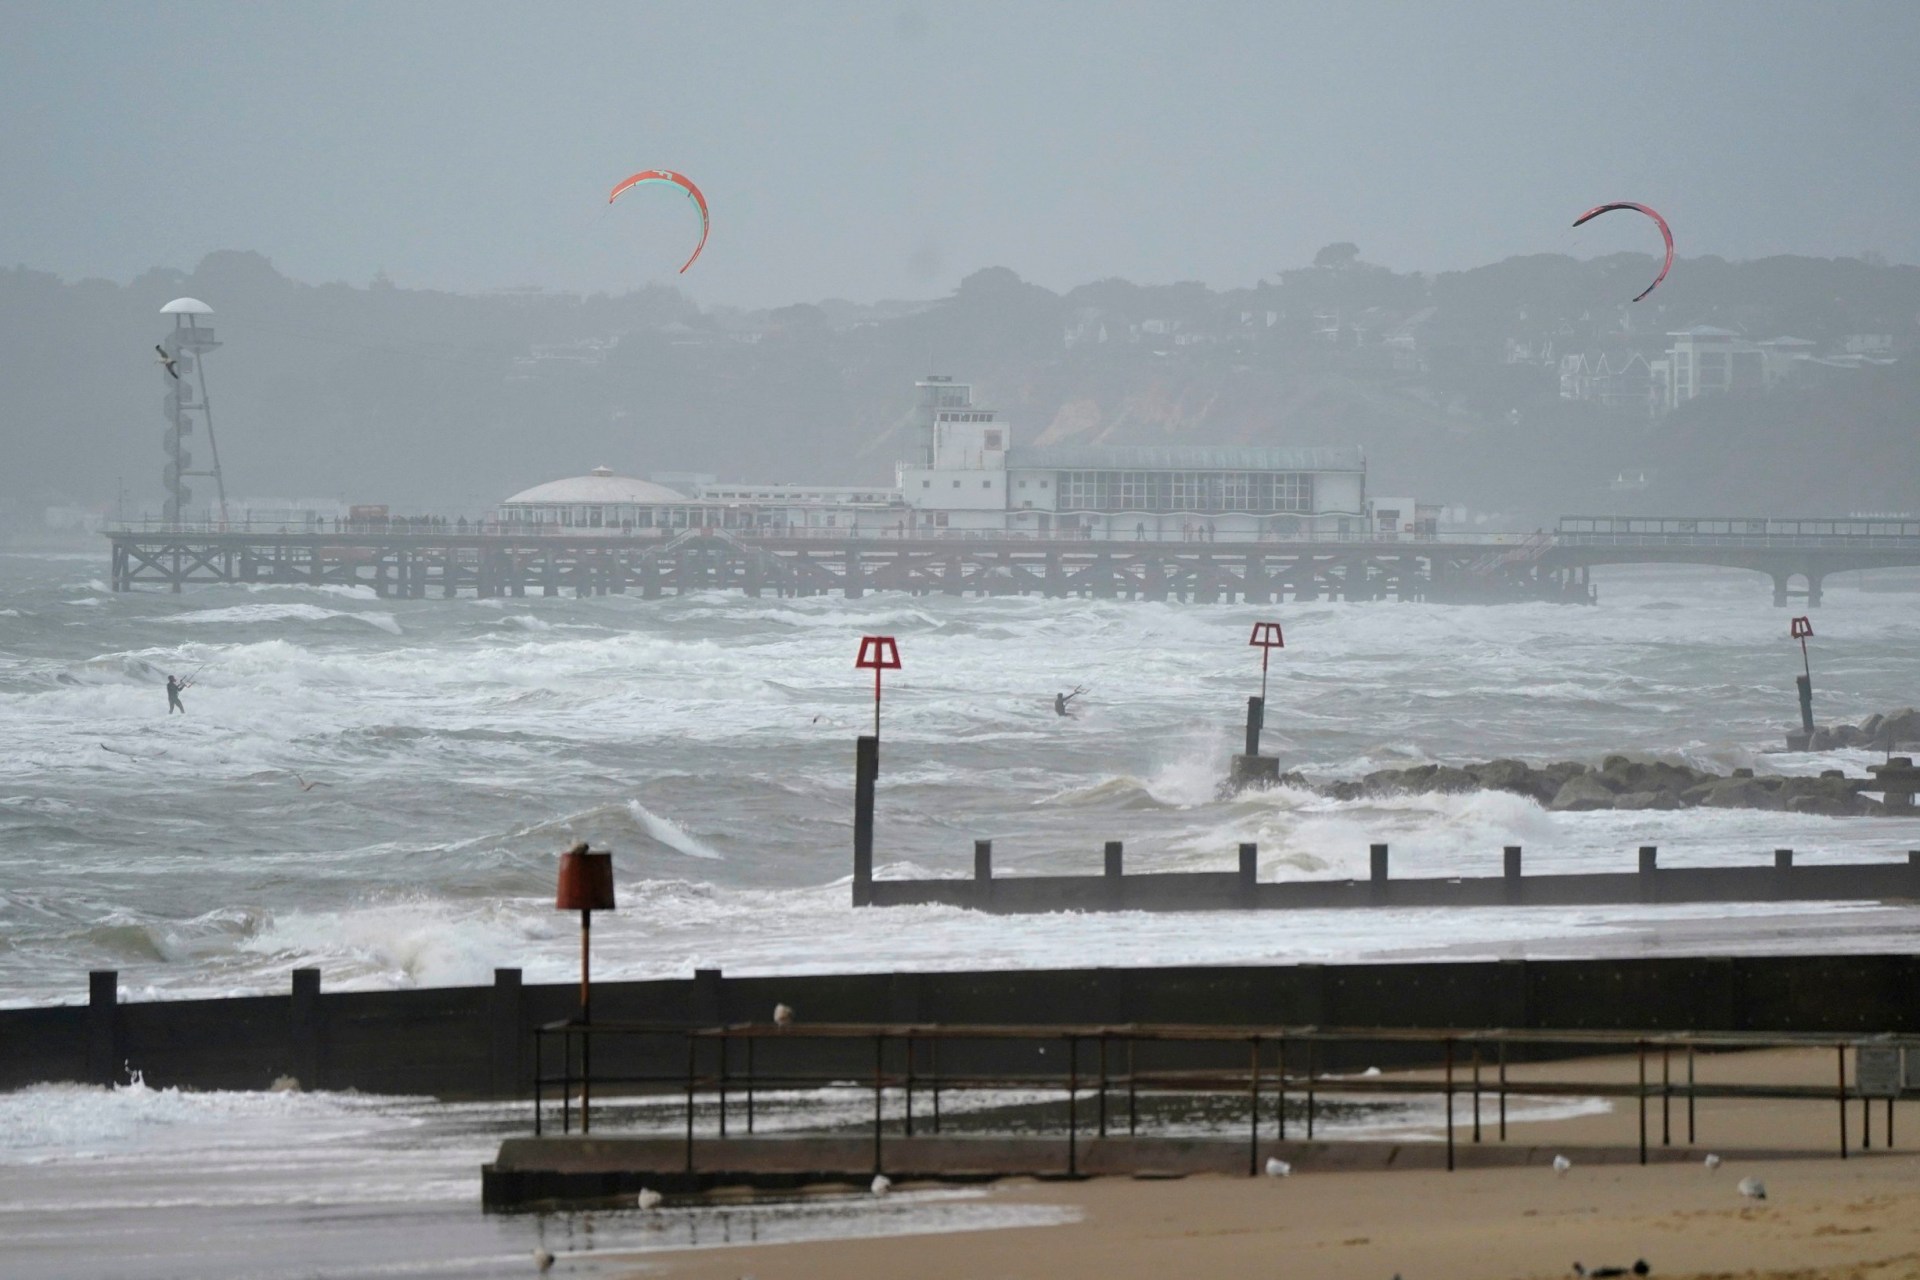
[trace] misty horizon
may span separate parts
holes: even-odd
[[[1910,6],[1639,5],[1553,12],[1493,2],[1463,8],[1119,5],[1031,12],[1009,5],[750,7],[719,24],[697,5],[567,6],[535,26],[504,5],[340,5],[288,10],[205,2],[169,10],[169,23],[95,20],[134,10],[31,3],[11,9],[0,106],[15,123],[0,142],[10,180],[0,211],[0,260],[74,279],[121,280],[235,245],[252,245],[292,278],[479,293],[530,285],[583,295],[675,283],[704,306],[768,307],[803,298],[937,298],[977,268],[996,263],[1056,292],[1110,276],[1231,288],[1350,239],[1381,265],[1436,273],[1543,251],[1587,257],[1655,247],[1632,218],[1567,225],[1602,200],[1644,200],[1669,215],[1683,257],[1858,256],[1920,262],[1915,169],[1896,160],[1920,119],[1906,55],[1920,44],[1920,14]],[[701,182],[713,207],[713,240],[689,273],[675,274],[695,235],[686,201],[655,191],[605,205],[612,182],[643,167],[673,167]]]

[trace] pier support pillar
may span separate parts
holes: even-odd
[[[1123,905],[1124,891],[1123,843],[1119,841],[1107,841],[1104,847],[1104,886],[1109,907],[1117,908]]]
[[[1387,894],[1389,878],[1389,845],[1382,843],[1370,845],[1369,890],[1371,899],[1376,902],[1384,901]]]
[[[124,1059],[124,1042],[117,1003],[117,970],[94,970],[89,972],[89,994],[87,1024],[87,1082],[98,1085],[111,1086],[118,1082]]]
[[[1248,554],[1245,562],[1243,580],[1243,602],[1250,604],[1263,604],[1271,602],[1271,591],[1266,572],[1264,555],[1256,552]]]
[[[1257,843],[1243,842],[1238,845],[1238,893],[1241,906],[1249,908],[1257,905],[1257,884],[1258,868]]]
[[[862,598],[864,594],[864,581],[860,553],[856,550],[850,547],[845,554],[844,575],[844,598],[851,599]]]
[[[990,905],[993,887],[992,858],[992,842],[988,840],[975,840],[974,845],[974,904],[977,909],[987,909]]]
[[[1788,575],[1776,573],[1772,575],[1773,585],[1773,604],[1777,607],[1785,607],[1788,602]]]
[[[1522,889],[1522,846],[1504,846],[1503,851],[1503,895],[1506,901],[1510,903],[1519,901]]]
[[[878,737],[863,734],[856,741],[856,773],[855,786],[853,906],[871,906],[872,892],[875,784],[878,771]]]

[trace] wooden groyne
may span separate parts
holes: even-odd
[[[855,904],[879,906],[947,905],[1000,914],[1064,911],[1173,911],[1281,909],[1440,908],[1749,902],[1920,900],[1920,850],[1911,851],[1902,863],[1796,864],[1792,849],[1775,849],[1771,863],[1740,867],[1661,867],[1655,846],[1641,846],[1633,871],[1523,874],[1522,847],[1509,845],[1502,850],[1500,875],[1460,877],[1392,877],[1388,844],[1369,846],[1370,875],[1364,879],[1260,881],[1257,844],[1240,844],[1236,870],[1126,873],[1122,842],[1106,842],[1100,874],[995,876],[990,841],[976,841],[971,878],[855,879]]]
[[[1835,955],[1081,969],[733,976],[702,969],[688,978],[641,982],[595,982],[594,1018],[695,1029],[762,1020],[781,1002],[807,1021],[890,1024],[1154,1024],[1527,1028],[1920,1035],[1920,955]],[[109,1085],[137,1070],[152,1087],[264,1089],[288,1075],[310,1088],[453,1097],[531,1097],[536,1029],[578,1012],[577,984],[524,984],[520,969],[499,969],[488,986],[392,991],[324,991],[318,970],[301,969],[284,995],[122,1003],[111,970],[93,974],[85,1003],[0,1011],[0,1089],[56,1080]],[[676,1075],[685,1070],[685,1046],[668,1038],[595,1052],[595,1072]],[[1031,1061],[1010,1049],[988,1051],[981,1068],[1008,1073]],[[841,1065],[855,1080],[872,1071],[871,1050],[854,1050]]]
[[[1503,847],[1499,875],[1393,878],[1389,844],[1370,845],[1368,878],[1260,881],[1257,843],[1241,843],[1233,870],[1126,873],[1123,841],[1105,841],[1099,874],[996,876],[991,840],[974,841],[972,877],[883,879],[875,878],[875,813],[880,773],[879,739],[865,734],[856,741],[851,899],[856,907],[944,905],[1002,914],[1067,911],[1180,911],[1363,908],[1441,908],[1750,902],[1920,900],[1920,850],[1910,850],[1904,863],[1797,864],[1792,848],[1774,849],[1770,862],[1746,867],[1661,867],[1657,846],[1640,846],[1633,871],[1525,875],[1522,846]],[[1257,754],[1260,699],[1250,699],[1248,753],[1235,757],[1235,780],[1239,781],[1248,761],[1273,762]]]

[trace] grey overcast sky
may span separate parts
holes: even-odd
[[[1001,264],[1054,289],[1108,276],[1237,286],[1305,261],[1325,242],[1355,240],[1366,258],[1409,271],[1468,267],[1520,253],[1654,249],[1652,229],[1629,217],[1567,231],[1573,216],[1603,199],[1640,199],[1668,214],[1684,255],[1861,254],[1920,261],[1920,3],[1325,3],[921,3],[435,3],[20,3],[0,9],[0,263],[123,281],[154,265],[190,267],[211,249],[257,249],[294,279],[362,284],[382,269],[399,285],[473,291],[520,284],[616,292],[673,276],[695,238],[693,210],[662,188],[603,207],[612,182],[641,167],[676,167],[701,182],[714,208],[711,243],[681,284],[698,302],[742,305],[940,295],[974,269]]]

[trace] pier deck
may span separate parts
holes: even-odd
[[[714,589],[783,596],[839,594],[853,599],[878,590],[951,595],[1028,595],[1263,603],[1281,600],[1590,600],[1584,569],[1545,565],[1542,544],[1508,536],[1234,543],[1039,538],[908,530],[897,536],[855,536],[830,529],[767,531],[723,529],[519,532],[505,527],[350,529],[129,526],[110,530],[113,588],[118,591],[229,583],[358,586],[392,598],[641,595],[644,599]]]

